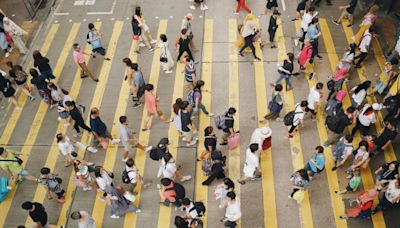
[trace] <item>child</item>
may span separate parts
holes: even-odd
[[[349,191],[350,193],[350,191],[354,192],[357,191],[358,187],[359,186],[361,182],[360,174],[361,173],[357,170],[353,172],[353,177],[350,179],[348,184],[345,189],[339,191],[335,191],[336,194],[340,195],[345,193]]]

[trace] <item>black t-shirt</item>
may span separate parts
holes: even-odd
[[[226,114],[225,117],[226,117],[225,120],[225,124],[226,128],[222,130],[225,132],[231,132],[228,130],[234,127],[234,119]]]
[[[353,14],[355,10],[355,8],[357,4],[357,1],[359,0],[350,0],[349,2],[350,6],[347,8],[346,9],[347,12],[351,14]]]
[[[182,131],[185,132],[189,132],[190,130],[187,126],[191,124],[191,120],[190,116],[191,117],[189,112],[186,112],[186,113],[182,111],[181,113],[181,117]]]
[[[38,67],[39,71],[42,72],[49,70],[51,70],[51,68],[49,64],[49,59],[45,57],[42,58],[34,60],[34,66],[37,67]]]
[[[206,136],[204,142],[205,149],[208,150],[210,146],[212,147],[212,151],[211,152],[215,150],[216,148],[217,140],[215,136]]]
[[[190,40],[188,38],[184,39],[181,37],[180,39],[179,37],[179,42],[178,42],[180,46],[179,47],[180,51],[181,50],[189,49],[189,44]]]
[[[71,118],[77,122],[84,122],[83,118],[80,112],[77,107],[74,107],[71,111],[70,109],[70,114]]]
[[[138,23],[132,23],[132,28],[134,36],[135,35],[141,35],[141,29]]]
[[[31,78],[31,83],[35,85],[36,86],[38,90],[48,90],[47,84],[48,86],[48,84],[46,80],[46,77],[42,75],[38,75],[38,76],[32,79]]]
[[[395,179],[395,175],[399,174],[398,173],[398,169],[399,163],[397,161],[393,161],[395,162],[386,163],[381,166],[383,170],[381,174],[382,178],[383,179],[387,180],[391,180]],[[395,169],[393,171],[389,170],[389,167],[391,163],[395,164]]]
[[[277,22],[277,19],[272,16],[271,15],[268,29],[269,32],[273,32],[277,30],[276,29],[278,28]]]
[[[376,146],[381,147],[385,145],[389,140],[393,140],[397,135],[397,134],[396,130],[392,131],[385,127],[383,132],[376,138],[374,142]]]
[[[34,210],[29,212],[29,214],[31,218],[34,222],[40,223],[43,228],[47,223],[47,214],[45,210],[45,209],[42,204],[35,202],[33,203],[34,207]]]
[[[283,63],[283,64],[282,68],[290,72],[291,73],[292,73],[294,69],[294,65],[293,62],[289,61],[286,59],[285,59]],[[286,73],[282,72],[282,73],[286,75]]]

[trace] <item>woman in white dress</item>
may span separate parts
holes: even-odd
[[[87,150],[93,153],[97,153],[97,149],[92,147],[88,147],[79,142],[71,140],[68,136],[63,135],[62,133],[58,133],[56,136],[57,143],[58,145],[59,151],[65,158],[65,165],[66,167],[71,166],[73,162],[71,157],[71,153],[76,151],[75,150],[75,146],[76,147],[82,150]]]
[[[173,71],[171,70],[174,65],[174,62],[169,49],[169,45],[168,40],[165,34],[161,34],[160,37],[161,42],[160,47],[160,63],[165,73],[168,74],[172,73]]]
[[[238,180],[238,183],[242,184],[242,185],[246,183],[247,180],[261,177],[261,173],[259,167],[259,147],[257,143],[252,143],[246,151],[246,160],[243,169],[244,176]]]

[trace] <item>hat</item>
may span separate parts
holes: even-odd
[[[193,18],[193,15],[190,13],[189,12],[186,16],[186,18],[190,18],[188,17]]]
[[[278,10],[274,10],[273,13],[273,15],[281,15],[281,14]]]
[[[272,132],[271,128],[267,127],[261,127],[263,128],[258,128],[260,129],[259,132],[261,136],[267,138],[271,136]]]
[[[383,107],[383,105],[378,103],[374,103],[372,106],[373,109],[377,111],[381,110]]]

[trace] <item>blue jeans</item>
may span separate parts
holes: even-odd
[[[279,77],[276,81],[275,84],[280,84],[283,79],[285,79],[286,86],[286,90],[288,90],[288,88],[293,88],[291,83],[290,80],[290,76],[288,75],[283,74],[285,73],[280,73],[279,71]]]

